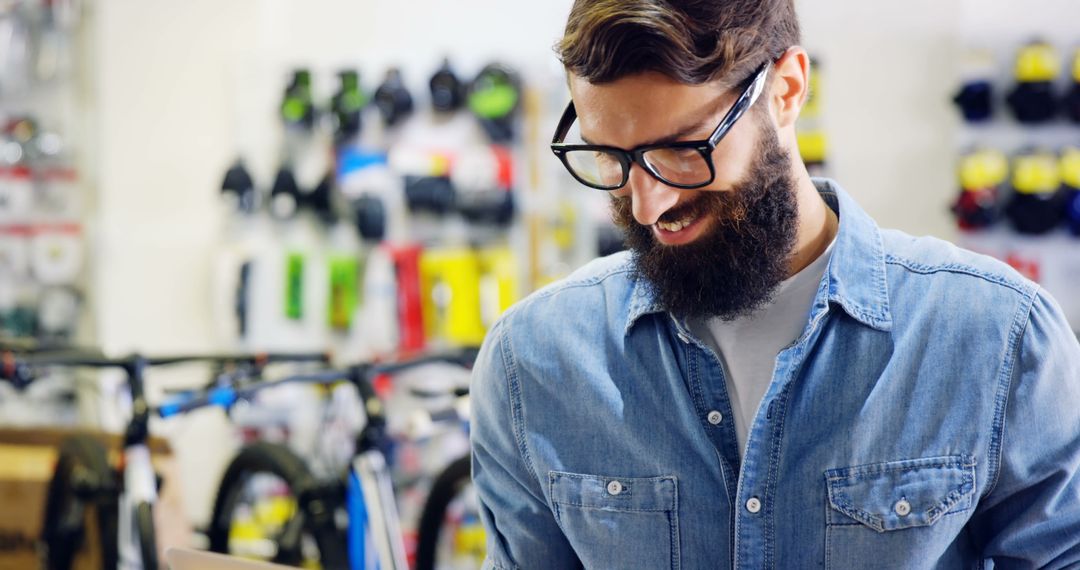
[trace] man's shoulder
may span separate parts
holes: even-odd
[[[962,248],[950,242],[937,238],[925,236],[917,237],[898,230],[881,229],[886,264],[905,277],[924,278],[948,281],[950,285],[956,285],[959,292],[983,292],[996,291],[1002,294],[1017,295],[1026,299],[1034,298],[1039,289],[1038,285],[1023,276],[1013,268],[1000,260]]]
[[[566,277],[545,286],[511,307],[500,320],[512,327],[527,320],[531,326],[538,320],[554,319],[563,322],[581,319],[596,321],[606,316],[612,306],[626,310],[634,290],[632,258],[630,252],[625,251],[593,260],[576,270]],[[613,298],[620,300],[613,305],[609,304]]]

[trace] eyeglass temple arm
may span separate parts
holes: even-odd
[[[573,121],[577,118],[576,109],[573,100],[571,100],[564,112],[559,122],[558,127],[552,140],[552,144],[559,144],[563,141]]]
[[[749,88],[736,101],[729,112],[720,123],[709,139],[710,143],[715,146],[739,119],[752,107],[763,91],[771,64],[766,62],[757,72]]]

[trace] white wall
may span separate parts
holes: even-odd
[[[98,133],[96,137],[98,214],[94,288],[99,340],[107,350],[171,351],[213,349],[209,271],[216,226],[217,189],[226,166],[241,150],[255,159],[257,174],[268,175],[277,142],[275,109],[286,70],[300,64],[328,73],[345,64],[361,68],[367,86],[377,84],[386,65],[401,64],[414,85],[421,85],[445,53],[451,55],[466,74],[493,57],[539,69],[558,70],[551,48],[560,35],[571,0],[352,0],[98,0],[92,3],[97,36]],[[948,102],[955,85],[955,61],[963,38],[1041,32],[1062,37],[1075,33],[1080,7],[1076,0],[907,0],[901,1],[799,0],[806,45],[825,62],[825,119],[832,143],[833,172],[882,225],[945,236],[952,234],[945,206],[952,197],[955,116]],[[207,515],[210,487],[226,451],[207,459],[205,441],[212,441],[219,426],[207,419],[186,431],[179,450],[205,460],[184,469],[194,517],[202,520]]]

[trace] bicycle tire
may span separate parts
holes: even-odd
[[[118,488],[115,471],[109,465],[105,445],[90,435],[75,435],[64,440],[59,447],[57,463],[48,488],[41,535],[43,567],[49,570],[69,570],[79,552],[86,544],[86,510],[91,510],[96,519],[100,544],[100,560],[102,568],[116,568],[118,564]]]
[[[142,558],[143,570],[158,570],[158,557],[155,527],[153,517],[153,507],[150,503],[142,502],[137,505],[135,513],[136,530],[138,534],[140,553]]]
[[[304,461],[284,445],[265,442],[258,442],[244,447],[231,462],[223,476],[215,502],[208,532],[211,551],[229,554],[229,535],[233,514],[248,479],[257,473],[268,473],[284,480],[298,501],[297,513],[275,541],[279,546],[274,562],[295,565],[301,563],[298,544],[282,548],[281,537],[294,530],[298,542],[300,528],[312,535],[319,550],[321,563],[324,568],[336,569],[348,567],[348,556],[343,534],[335,527],[334,513],[343,503],[344,497],[313,496],[310,492],[320,487]]]
[[[465,455],[449,464],[437,477],[425,502],[418,529],[416,560],[415,570],[435,570],[438,546],[448,507],[471,480],[471,455]]]

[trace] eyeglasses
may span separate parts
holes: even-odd
[[[765,81],[772,62],[768,62],[757,70],[732,107],[720,122],[708,139],[640,146],[630,150],[601,145],[563,143],[577,117],[574,102],[570,102],[561,119],[550,148],[576,180],[587,186],[606,191],[616,190],[628,184],[631,163],[636,163],[654,177],[665,184],[680,189],[697,189],[711,184],[715,178],[715,168],[712,157],[715,148],[747,110],[751,108],[764,90]]]

